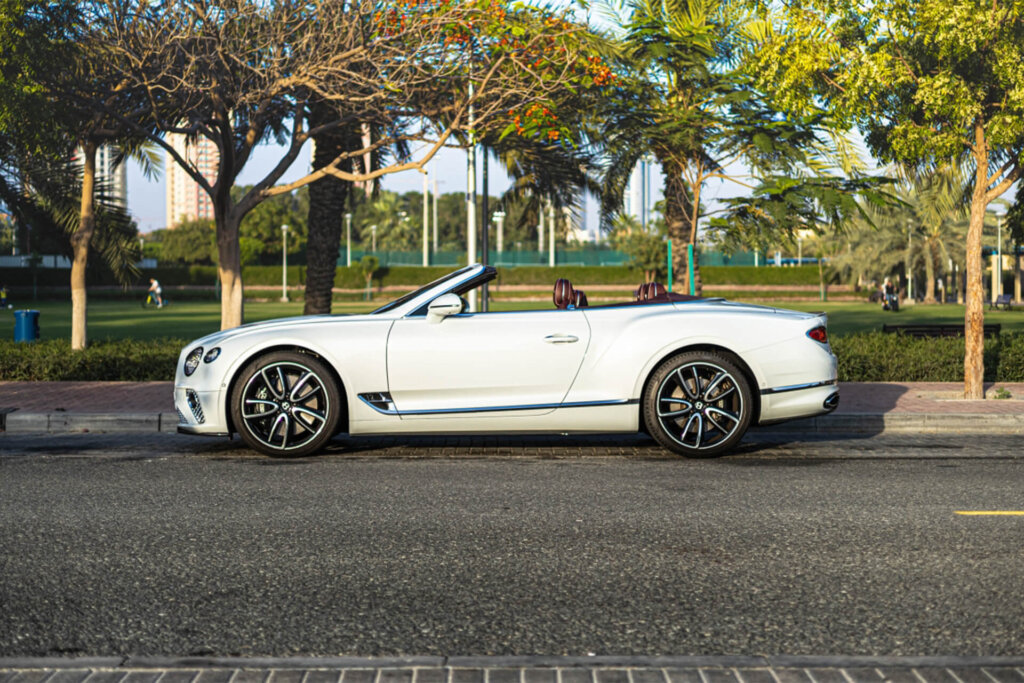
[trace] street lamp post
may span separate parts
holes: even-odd
[[[497,246],[497,250],[499,254],[503,252],[503,225],[506,214],[502,211],[498,211],[494,213],[494,217],[497,223],[497,231],[496,236]]]
[[[376,254],[377,249],[376,244],[376,237],[377,225],[375,224],[370,226],[371,230],[371,249],[372,253]]]
[[[422,231],[422,266],[425,267],[429,266],[429,242],[428,238],[429,232],[429,173],[425,170],[421,169],[423,176],[423,184]]]
[[[283,302],[288,302],[287,289],[287,237],[288,225],[281,225],[282,237],[282,254],[283,258],[282,263],[282,293],[280,301]]]
[[[346,265],[350,268],[352,264],[351,247],[351,233],[352,215],[349,211],[345,213],[346,229]]]

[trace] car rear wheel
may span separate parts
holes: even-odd
[[[708,352],[686,352],[668,359],[656,369],[647,385],[643,399],[645,425],[652,437],[667,449],[685,456],[701,458],[718,456],[735,446],[742,438],[750,423],[753,406],[750,388],[742,372],[734,361],[724,355]]]
[[[272,456],[296,457],[311,454],[321,449],[334,435],[339,422],[342,405],[340,394],[332,375],[323,362],[310,355],[296,352],[282,351],[258,357],[244,368],[232,392],[231,405],[233,423],[245,443],[256,450]]]

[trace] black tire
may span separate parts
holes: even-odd
[[[742,438],[750,424],[754,405],[748,380],[733,359],[718,353],[696,351],[682,353],[666,360],[651,374],[642,401],[644,422],[648,432],[659,444],[676,453],[693,458],[716,457],[732,449]]]
[[[242,370],[235,383],[230,400],[231,417],[236,430],[248,446],[267,455],[278,457],[299,457],[317,452],[333,437],[340,420],[343,407],[340,391],[329,369],[323,362],[311,355],[292,351],[279,351],[260,356],[252,361]]]

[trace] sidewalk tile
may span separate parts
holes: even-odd
[[[303,683],[339,683],[340,671],[336,670],[312,670],[308,671]],[[239,683],[238,676],[231,683]]]
[[[525,668],[523,671],[523,683],[557,683],[557,670],[550,668]]]
[[[1024,683],[1024,675],[1018,670],[1011,668],[998,668],[986,667],[984,671],[1001,683]]]
[[[413,669],[381,669],[376,683],[412,683],[413,679]]]
[[[595,672],[596,683],[629,683],[629,677],[628,672],[624,669],[599,669]]]
[[[665,673],[663,669],[642,668],[630,670],[630,675],[632,683],[667,683]]]
[[[684,669],[669,669],[667,673],[670,683],[703,683],[699,669],[693,668],[686,668]]]
[[[271,673],[268,683],[303,683],[306,674],[306,670],[284,669],[273,669]]]
[[[559,670],[559,675],[560,683],[593,683],[593,672],[589,669],[576,669],[564,668]]]
[[[230,683],[264,683],[270,674],[270,671],[261,669],[242,669],[237,672]],[[333,676],[337,677],[336,671]],[[164,683],[162,680],[160,683]],[[336,681],[331,682],[336,683]]]
[[[414,683],[448,683],[448,670],[436,668],[420,668],[415,670]]]
[[[486,669],[487,683],[520,683],[521,677],[521,673],[519,669],[501,668]]]
[[[484,669],[480,668],[469,668],[467,669],[458,668],[452,669],[451,676],[451,683],[484,683]]]
[[[86,669],[70,669],[66,670],[57,670],[45,683],[81,683],[89,676],[90,671]],[[159,674],[154,674],[153,679],[157,678]]]
[[[206,669],[201,671],[195,683],[229,683],[234,671],[230,669],[226,670],[220,669]]]
[[[117,683],[123,679],[127,674],[123,671],[97,671],[99,672],[94,672],[86,679],[86,683]]]
[[[370,669],[345,669],[341,682],[342,683],[374,683],[376,672]]]

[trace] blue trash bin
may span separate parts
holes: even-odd
[[[39,311],[35,310],[18,310],[14,312],[15,319],[14,336],[14,342],[32,342],[38,340],[40,335],[39,324]]]

